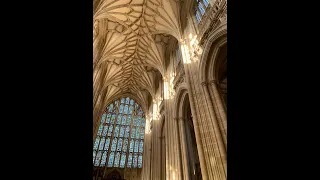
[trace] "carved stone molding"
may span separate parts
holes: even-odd
[[[174,81],[174,85],[173,89],[175,90],[178,88],[176,87],[180,87],[178,86],[183,83],[184,81],[185,83],[185,76],[179,76],[175,82]]]
[[[210,33],[216,29],[219,25],[219,24],[224,23],[227,21],[227,10],[226,1],[223,1],[219,4],[217,0],[216,2],[212,7],[208,7],[205,14],[202,18],[201,21],[198,26],[199,30],[199,36],[201,39],[199,43],[200,47],[201,46],[206,42],[208,38]]]
[[[201,85],[203,86],[207,86],[208,84],[208,82],[202,82]]]

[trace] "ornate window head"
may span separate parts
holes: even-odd
[[[128,168],[142,168],[143,148],[144,144],[145,122],[145,115],[143,111],[141,106],[129,97],[114,100],[111,104],[108,105],[102,116],[96,139],[93,146],[93,165],[96,166],[101,167],[105,166],[109,167]]]

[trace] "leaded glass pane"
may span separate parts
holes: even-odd
[[[123,111],[123,104],[121,104],[119,109],[119,113],[122,113]]]
[[[119,133],[119,125],[116,125],[114,135],[114,137],[118,137]]]
[[[131,168],[132,160],[132,153],[129,153],[127,164],[127,167],[130,168]]]
[[[141,126],[144,127],[145,125],[145,118],[142,118],[141,121]]]
[[[131,138],[134,138],[135,136],[135,128],[132,128],[131,134]]]
[[[142,168],[142,155],[139,155],[138,160],[138,168]]]
[[[129,139],[124,139],[122,151],[125,152],[127,152],[128,140]]]
[[[111,120],[110,123],[113,124],[114,124],[116,116],[116,114],[112,114]]]
[[[133,126],[136,126],[137,124],[137,117],[134,117],[133,122]]]
[[[139,139],[140,137],[140,131],[138,127],[136,130],[136,139]]]
[[[128,138],[129,137],[130,127],[131,126],[127,126],[126,128],[125,137]]]
[[[135,141],[134,152],[138,152],[139,151],[138,146],[139,148],[139,141],[137,140]]]
[[[110,138],[109,136],[106,140],[104,150],[106,150],[106,152],[109,148],[110,142]]]
[[[124,114],[127,114],[128,112],[128,105],[125,105],[124,110]]]
[[[129,114],[131,115],[133,111],[133,106],[130,106],[129,109]]]
[[[125,124],[130,125],[131,123],[131,117],[133,116],[128,116],[127,121],[127,123]]]
[[[136,110],[137,109],[139,108],[139,104],[136,103],[135,106]]]
[[[107,116],[106,123],[110,123],[111,114],[109,113]]]
[[[95,141],[93,149],[96,150],[97,150],[99,145],[100,138],[99,135],[96,139],[96,141]]]
[[[122,98],[121,101],[121,103],[124,103],[125,102],[125,98]]]
[[[108,125],[106,125],[105,127],[104,125],[104,129],[102,135],[102,136],[106,136],[106,135],[108,131]]]
[[[93,164],[95,159],[96,153],[96,151],[93,151]]]
[[[114,152],[111,152],[109,156],[108,165],[108,167],[112,167],[113,165],[114,156]]]
[[[126,153],[122,153],[120,163],[120,168],[124,168],[126,159]]]
[[[117,142],[117,138],[114,138],[112,141],[111,151],[115,151],[116,150]]]
[[[99,150],[103,150],[105,139],[105,137],[102,137],[100,142],[99,149]]]
[[[121,124],[122,116],[122,114],[118,114],[117,120],[116,124]]]
[[[140,124],[141,120],[141,116],[139,116],[137,122],[137,126],[138,126],[142,125]]]
[[[205,11],[202,5],[202,3],[199,3],[198,5],[201,15],[204,15]]]
[[[122,126],[121,125],[119,137],[123,137],[124,135],[124,128],[126,127]]]
[[[131,138],[130,145],[129,152],[133,152],[134,142],[133,138],[132,140]]]
[[[122,123],[120,124],[125,125],[126,125],[126,120],[127,116],[125,114],[122,118]]]
[[[97,135],[99,135],[99,137],[102,133],[103,128],[103,124],[102,123],[99,127]]]
[[[117,147],[117,151],[121,151],[122,145],[122,138],[119,138]]]
[[[109,136],[113,135],[112,134],[113,126],[112,123],[109,128],[108,135]]]
[[[104,111],[102,118],[101,119],[101,123],[104,123],[105,121],[105,119],[107,115]]]
[[[97,154],[96,161],[95,162],[95,166],[99,166],[102,153],[102,151],[99,151]]]
[[[126,99],[126,104],[130,104],[129,103],[130,98],[128,96]]]
[[[203,0],[205,6],[208,7],[209,2],[207,1],[209,0]]]
[[[200,11],[196,11],[196,18],[198,23],[200,23],[201,19],[199,12]]]
[[[120,152],[117,152],[116,155],[114,162],[114,167],[118,167],[119,165],[120,156]]]
[[[139,151],[141,154],[143,151],[143,143],[145,142],[141,141],[140,140]]]
[[[132,105],[134,104],[134,100],[132,98],[130,101],[131,106]]]
[[[132,167],[135,168],[137,167],[137,163],[138,155],[139,154],[135,153],[133,159]]]
[[[145,130],[146,129],[142,128],[140,130],[140,139],[144,139]]]
[[[102,156],[101,165],[99,166],[104,166],[106,162],[107,152],[108,151],[104,151],[103,155]]]
[[[112,112],[113,108],[113,104],[111,103],[109,106],[109,110],[107,111]]]
[[[142,108],[140,107],[138,111],[138,115],[142,115],[143,111],[142,113]]]

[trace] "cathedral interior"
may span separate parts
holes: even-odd
[[[227,152],[227,31],[227,0],[93,0],[93,11],[93,180],[226,180]]]

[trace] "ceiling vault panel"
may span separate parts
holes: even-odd
[[[169,39],[173,37],[179,40],[180,34],[178,12],[178,5],[179,1],[173,0],[96,0],[94,3],[94,17],[93,40],[94,55],[93,56],[94,80],[94,100],[95,102],[102,92],[101,96],[107,99],[122,93],[135,93],[142,101],[147,102],[146,96],[148,92],[152,97],[154,94],[154,90],[157,71],[163,75],[165,72],[164,64],[165,52]]]

